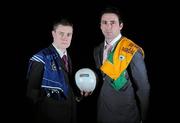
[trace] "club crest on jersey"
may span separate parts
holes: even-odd
[[[125,58],[125,56],[121,55],[119,57],[120,61],[124,60]]]

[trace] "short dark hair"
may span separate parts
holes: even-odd
[[[64,18],[63,19],[57,20],[54,22],[53,26],[53,30],[56,30],[59,25],[67,26],[71,26],[73,29],[73,25],[72,21],[68,20],[70,19]]]
[[[101,11],[101,13],[100,17],[102,18],[103,15],[107,13],[112,13],[116,15],[117,15],[119,22],[120,23],[122,23],[123,22],[121,14],[119,9],[115,7],[106,7],[105,9]]]

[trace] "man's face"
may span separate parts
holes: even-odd
[[[59,26],[55,29],[57,30],[53,30],[52,33],[55,45],[57,46],[57,48],[64,50],[70,46],[73,32],[73,30],[71,26],[57,25]]]
[[[105,38],[107,41],[111,41],[116,37],[118,36],[123,26],[122,22],[120,25],[118,18],[119,17],[115,14],[111,13],[106,13],[102,15],[101,20],[101,28],[103,35],[104,33]]]

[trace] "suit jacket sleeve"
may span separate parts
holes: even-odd
[[[130,66],[131,76],[133,80],[132,81],[135,88],[137,100],[139,104],[140,111],[142,120],[144,121],[146,118],[147,113],[148,109],[149,101],[149,95],[150,87],[147,74],[146,67],[144,61],[144,59],[141,53],[138,51],[134,56],[130,64]]]
[[[33,103],[37,103],[40,99],[41,95],[41,83],[43,75],[44,67],[44,65],[43,64],[39,62],[33,61],[30,67],[30,69],[27,79],[28,83],[27,88],[27,97],[33,101]]]

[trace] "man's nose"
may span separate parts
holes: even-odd
[[[111,29],[112,27],[113,26],[109,23],[107,23],[106,26],[107,29]]]
[[[67,40],[68,36],[67,35],[63,35],[62,38],[63,40]]]

